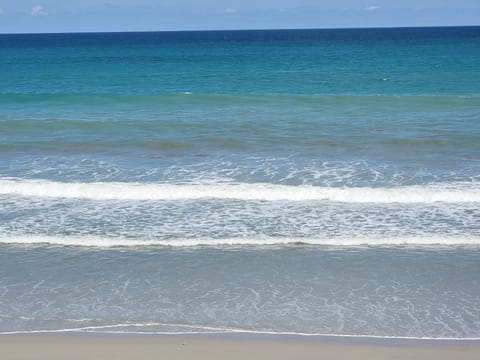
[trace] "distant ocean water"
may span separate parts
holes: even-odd
[[[480,339],[480,27],[434,28],[180,32],[0,35],[0,333],[62,331],[153,333],[242,332],[433,338]]]

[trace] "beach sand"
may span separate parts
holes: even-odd
[[[329,341],[314,339],[282,338],[256,338],[211,336],[207,337],[149,336],[122,336],[56,335],[35,334],[31,335],[0,335],[0,358],[4,360],[19,359],[55,360],[60,359],[82,360],[91,359],[113,359],[117,360],[130,359],[140,360],[145,359],[197,360],[230,359],[234,360],[267,359],[366,359],[370,360],[383,359],[454,359],[480,359],[480,343],[464,341],[434,343],[430,342],[378,343],[358,341]]]

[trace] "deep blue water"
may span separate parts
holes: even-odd
[[[478,27],[462,28],[432,28],[329,30],[230,31],[190,32],[15,35],[0,35],[2,51],[2,94],[72,94],[95,95],[141,94],[145,95],[190,92],[197,94],[379,94],[398,95],[402,94],[455,95],[478,94],[478,56],[480,51]]]
[[[86,331],[190,332],[195,331],[255,331],[413,337],[479,338],[480,179],[480,27],[445,28],[362,29],[0,35],[0,243],[0,332],[82,328]]]

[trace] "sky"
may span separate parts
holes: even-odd
[[[480,25],[480,0],[0,0],[0,33],[90,32],[101,31],[148,31],[246,29],[319,28],[384,27],[411,26],[437,26]]]

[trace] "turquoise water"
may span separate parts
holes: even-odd
[[[58,331],[199,332],[235,331],[372,336],[452,338],[479,338],[480,185],[480,27],[436,28],[74,34],[0,35],[0,332]]]

